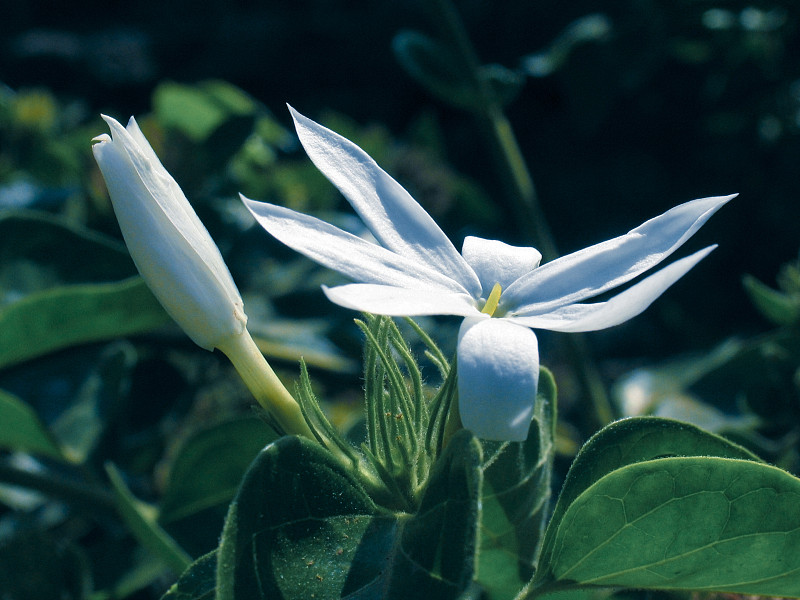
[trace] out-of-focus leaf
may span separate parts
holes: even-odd
[[[34,529],[3,539],[0,543],[0,589],[3,598],[14,600],[84,600],[88,595],[91,588],[91,576],[85,556],[78,547],[65,543],[60,543],[42,531]]]
[[[590,14],[582,17],[572,22],[553,42],[548,49],[526,57],[522,60],[522,67],[530,76],[537,77],[548,76],[561,68],[566,62],[570,54],[576,46],[589,42],[600,41],[607,38],[612,30],[612,24],[609,18],[603,14]]]
[[[495,98],[501,106],[505,106],[511,103],[520,93],[525,82],[524,76],[517,71],[512,70],[504,66],[496,64],[483,65],[480,70],[480,77],[484,78],[487,83],[493,91]]]
[[[554,446],[556,403],[556,384],[549,371],[541,369],[535,413],[526,441],[521,443],[483,442],[485,459],[480,526],[481,541],[479,545],[477,580],[495,600],[515,598],[533,574],[549,507],[551,470],[555,451]]]
[[[168,485],[161,502],[159,521],[167,522],[183,518],[212,506],[227,504],[233,498],[247,468],[261,449],[279,437],[261,419],[250,417],[220,423],[196,433],[182,446],[170,468]]]
[[[324,334],[330,323],[317,321],[292,321],[277,318],[265,320],[248,321],[248,326],[259,349],[268,357],[296,362],[302,358],[308,365],[332,371],[353,373],[359,367],[353,360],[348,359]]]
[[[152,584],[164,576],[164,567],[161,561],[149,553],[137,547],[133,550],[134,557],[124,564],[128,567],[121,578],[115,581],[112,588],[93,593],[88,600],[114,600],[128,598]]]
[[[73,283],[85,284],[117,281],[136,275],[136,269],[124,246],[115,240],[48,214],[35,211],[17,210],[0,211],[0,306],[21,298],[26,294],[62,284]]]
[[[796,323],[800,320],[800,297],[793,296],[787,293],[775,290],[767,286],[751,275],[744,275],[742,282],[745,289],[754,305],[765,318],[776,325],[790,325]]]
[[[60,459],[64,458],[59,446],[31,408],[21,400],[12,395],[0,390],[0,443],[0,447],[10,450],[18,450]]]
[[[79,463],[84,462],[96,446],[124,400],[130,373],[137,360],[136,354],[131,346],[124,342],[115,343],[104,349],[97,362],[81,385],[69,407],[64,410],[51,426],[52,432],[61,445],[63,453],[73,461]]]
[[[659,403],[670,398],[687,396],[690,387],[707,375],[724,366],[739,355],[745,347],[745,343],[734,339],[725,342],[700,356],[678,359],[654,368],[635,369],[623,377],[616,383],[612,392],[615,400],[624,416],[641,416],[657,410]]]
[[[161,124],[180,131],[195,143],[205,142],[222,126],[235,120],[245,120],[245,126],[240,128],[247,133],[252,132],[257,106],[254,100],[243,91],[228,83],[218,80],[210,80],[194,85],[186,85],[173,82],[166,82],[159,85],[153,96],[154,110]]]
[[[120,473],[112,463],[106,463],[106,470],[114,491],[118,510],[129,531],[141,545],[162,561],[164,565],[176,573],[182,573],[192,562],[191,557],[157,524],[155,508],[136,499],[127,487]]]
[[[137,276],[119,282],[63,286],[30,295],[0,310],[0,331],[4,332],[0,345],[0,368],[34,358],[73,345],[110,339],[147,332],[168,322],[169,318],[141,278]]]
[[[472,75],[461,60],[445,45],[417,31],[402,31],[395,36],[392,42],[393,51],[400,64],[413,79],[439,99],[449,104],[460,108],[472,110],[481,105],[480,92]]]
[[[215,596],[216,584],[217,550],[215,550],[197,559],[170,588],[161,600],[213,600]]]

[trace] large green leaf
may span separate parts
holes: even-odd
[[[541,369],[535,414],[525,443],[482,442],[485,456],[480,527],[481,540],[476,579],[493,599],[514,598],[532,576],[547,514],[554,447],[556,392],[555,382],[549,371]]]
[[[215,591],[217,556],[216,550],[197,559],[181,576],[162,598],[162,600],[214,600]]]
[[[40,454],[61,459],[63,458],[62,452],[50,433],[38,418],[33,409],[15,396],[0,390],[0,444],[0,448],[12,450],[18,450]]]
[[[119,282],[63,286],[32,294],[0,310],[0,330],[4,333],[0,345],[0,368],[80,343],[99,341],[149,331],[167,322],[169,318],[140,277],[132,277]]]
[[[745,449],[721,437],[704,431],[692,425],[658,417],[636,417],[612,423],[593,436],[583,447],[572,464],[548,526],[542,552],[542,563],[548,563],[557,529],[565,513],[574,500],[590,486],[604,476],[619,468],[636,463],[669,456],[710,456],[757,461],[757,457]],[[536,577],[538,582],[545,573],[539,572]]]
[[[221,600],[313,598],[403,599],[414,596],[429,598],[455,598],[472,584],[480,487],[481,446],[467,431],[454,436],[436,467],[417,516],[379,510],[356,480],[337,463],[334,458],[316,444],[305,439],[285,437],[265,448],[250,468],[228,514],[218,558],[217,597]]]
[[[800,597],[800,480],[777,468],[759,462],[712,457],[679,457],[657,459],[627,466],[607,474],[585,490],[570,504],[559,524],[546,570],[547,580],[562,583],[659,589],[702,590],[773,596]]]
[[[168,485],[162,500],[159,521],[166,522],[177,520],[197,513],[210,507],[228,503],[234,496],[243,476],[253,459],[264,446],[278,437],[260,418],[246,417],[219,423],[196,433],[182,446],[170,468]]]

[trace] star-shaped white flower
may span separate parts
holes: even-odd
[[[532,328],[571,332],[592,331],[617,325],[639,314],[716,246],[710,246],[675,262],[606,301],[584,305],[583,301],[626,283],[661,262],[695,233],[717,209],[735,196],[703,198],[682,204],[620,236],[539,266],[541,255],[535,248],[511,246],[498,241],[467,236],[460,254],[424,209],[404,189],[355,144],[291,109],[301,143],[314,163],[345,196],[379,243],[365,240],[318,219],[278,206],[242,198],[258,222],[277,239],[313,260],[359,282],[323,289],[330,300],[349,309],[392,316],[453,315],[465,317],[459,332],[457,351],[459,410],[463,425],[484,439],[521,441],[526,438],[535,402],[539,368],[538,343]]]

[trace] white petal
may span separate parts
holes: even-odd
[[[393,316],[449,315],[466,316],[481,316],[480,311],[476,308],[474,299],[467,294],[430,290],[409,289],[383,285],[363,284],[350,284],[330,288],[323,286],[324,292],[331,301],[346,308],[377,314]]]
[[[715,244],[673,263],[605,302],[590,304],[575,304],[559,308],[551,313],[516,317],[511,314],[507,317],[512,322],[530,327],[565,332],[574,332],[591,331],[608,328],[624,322],[638,315],[643,311],[668,288],[714,249]]]
[[[92,147],[99,164],[103,152],[109,151],[113,147],[116,152],[123,153],[129,162],[127,169],[133,168],[152,201],[138,204],[123,203],[110,194],[119,221],[121,212],[128,210],[135,210],[134,220],[141,210],[160,212],[174,227],[175,234],[181,236],[197,255],[208,258],[205,262],[220,286],[225,289],[231,299],[240,301],[238,291],[222,258],[216,245],[213,241],[178,184],[161,163],[133,117],[130,118],[127,129],[113,118],[102,115],[112,131],[113,145],[96,144]],[[104,170],[104,177],[109,186],[109,177],[118,179],[117,173],[108,173]]]
[[[465,291],[476,297],[480,294],[478,278],[447,237],[430,216],[410,195],[405,189],[384,171],[360,148],[345,138],[316,123],[289,107],[295,122],[298,135],[307,153],[316,166],[341,192],[350,203],[379,242],[385,247],[409,259],[431,266],[461,284]]]
[[[463,293],[463,288],[459,283],[417,261],[409,260],[382,247],[344,231],[322,220],[279,206],[251,200],[241,195],[242,200],[260,225],[278,240],[315,261],[360,282],[386,285],[421,290],[429,289]]]
[[[718,209],[736,195],[720,197],[713,197],[695,200],[678,206],[655,218],[651,219],[627,234],[578,251],[545,264],[520,279],[502,293],[498,311],[509,310],[531,314],[546,313],[556,308],[584,300],[627,282],[660,262],[690,238]]]
[[[212,349],[222,338],[242,333],[246,321],[241,298],[219,251],[178,185],[161,164],[147,141],[131,119],[132,134],[113,119],[104,116],[114,136],[99,135],[92,149],[107,185],[114,210],[130,253],[140,273],[165,309],[194,341],[203,348]]]
[[[462,324],[459,332],[457,353],[457,370],[460,418],[464,427],[474,432],[477,437],[491,440],[522,441],[526,439],[532,417],[538,384],[539,366],[538,341],[533,331],[501,319],[466,318]]]
[[[477,274],[482,286],[484,296],[490,293],[495,284],[499,283],[504,290],[516,280],[539,266],[542,256],[539,251],[531,247],[522,247],[512,246],[496,240],[489,240],[468,235],[464,240],[462,248],[462,253],[465,259]]]

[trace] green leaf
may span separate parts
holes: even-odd
[[[797,297],[790,294],[772,289],[750,275],[744,275],[742,282],[744,287],[754,305],[765,318],[776,325],[788,325],[800,321],[800,303]]]
[[[480,92],[472,75],[463,62],[445,45],[417,31],[402,31],[393,38],[392,47],[398,61],[410,76],[436,97],[450,105],[465,109],[473,110],[481,105]]]
[[[140,277],[133,277],[120,282],[63,286],[30,295],[0,310],[0,329],[3,333],[3,343],[0,347],[0,368],[14,364],[81,343],[93,342],[142,333],[151,330],[168,322],[169,318]]]
[[[555,382],[549,371],[541,369],[535,414],[526,441],[522,443],[482,442],[485,456],[480,527],[481,540],[476,579],[494,599],[515,597],[532,576],[547,515],[554,447],[556,392]]]
[[[217,595],[220,600],[248,599],[309,598],[314,594],[332,598],[334,589],[343,590],[351,561],[360,539],[367,528],[380,538],[391,534],[395,520],[389,516],[385,521],[375,518],[376,508],[359,484],[335,462],[333,457],[315,443],[295,437],[284,437],[264,449],[251,465],[229,510],[219,549],[217,572]]]
[[[607,474],[627,465],[669,456],[694,457],[707,456],[758,461],[757,457],[745,449],[721,437],[704,431],[692,425],[658,417],[636,417],[612,423],[593,436],[583,447],[571,466],[548,526],[542,551],[541,564],[550,562],[557,530],[566,512],[575,499],[588,488]],[[536,576],[537,582],[543,575],[544,571],[540,569]]]
[[[32,211],[5,211],[0,217],[0,329],[3,333],[3,342],[0,346],[0,368],[11,365],[80,343],[102,340],[149,330],[168,321],[166,314],[140,279],[134,276],[137,271],[123,245],[112,239],[53,216]]]
[[[479,73],[480,77],[484,79],[493,92],[496,99],[502,107],[509,104],[517,98],[523,87],[525,82],[525,77],[520,73],[498,64],[482,65]]]
[[[5,210],[0,213],[0,306],[26,294],[68,283],[96,283],[116,281],[135,275],[136,269],[124,246],[118,241],[45,213],[23,210]]]
[[[197,559],[180,577],[177,582],[173,584],[161,600],[213,600],[216,586],[217,551],[215,550]]]
[[[248,329],[261,352],[269,357],[297,363],[301,358],[308,366],[340,372],[357,372],[358,363],[346,357],[326,335],[330,326],[329,322],[307,320],[301,321],[281,318],[276,314],[256,315],[248,319]]]
[[[417,514],[405,523],[397,547],[392,552],[392,573],[386,572],[382,579],[390,584],[391,598],[408,598],[413,596],[429,598],[454,598],[469,587],[474,575],[478,537],[477,526],[480,508],[482,451],[479,441],[467,430],[460,430],[451,438],[442,455],[435,465]],[[373,598],[377,599],[385,597],[377,593]],[[426,572],[422,575],[418,570],[421,566]]]
[[[753,461],[711,457],[680,457],[656,459],[627,466],[605,475],[579,495],[570,505],[559,524],[547,570],[547,580],[563,583],[671,590],[698,590],[774,596],[800,597],[800,480],[777,468]]]
[[[257,106],[253,99],[244,92],[228,83],[217,80],[210,80],[193,85],[186,85],[173,82],[166,82],[159,85],[153,95],[154,109],[161,123],[167,127],[178,130],[195,143],[205,142],[224,125],[241,121],[245,122],[240,131],[251,132],[254,124]]]
[[[127,399],[131,373],[135,366],[138,358],[132,346],[123,339],[110,344],[102,351],[68,406],[51,425],[50,429],[60,444],[63,454],[76,463],[83,463],[97,447],[107,429],[116,419],[122,405]]]
[[[163,563],[175,573],[182,573],[192,562],[191,557],[182,550],[177,544],[156,522],[156,512],[154,508],[136,499],[127,487],[121,474],[112,463],[106,463],[106,470],[114,491],[118,510],[129,531],[140,544],[154,555],[161,559]]]
[[[17,397],[0,390],[0,434],[0,447],[9,450],[17,450],[39,454],[63,460],[63,454],[46,427],[41,423],[33,409]]]
[[[301,598],[405,599],[414,596],[429,598],[455,598],[472,585],[480,480],[481,447],[468,432],[460,432],[453,439],[435,468],[418,515],[383,511],[374,504],[358,482],[318,445],[302,438],[284,437],[264,449],[251,466],[231,507],[227,519],[218,556],[217,597],[221,600],[267,600]]]
[[[82,600],[87,597],[91,587],[91,578],[86,557],[77,545],[59,543],[49,534],[41,530],[21,527],[19,531],[11,535],[6,534],[0,542],[0,586],[3,598],[31,600]]]
[[[196,433],[182,446],[170,468],[168,484],[162,500],[159,520],[163,523],[184,518],[213,506],[226,505],[233,498],[248,467],[260,450],[278,437],[260,418],[248,417],[220,423]]]

